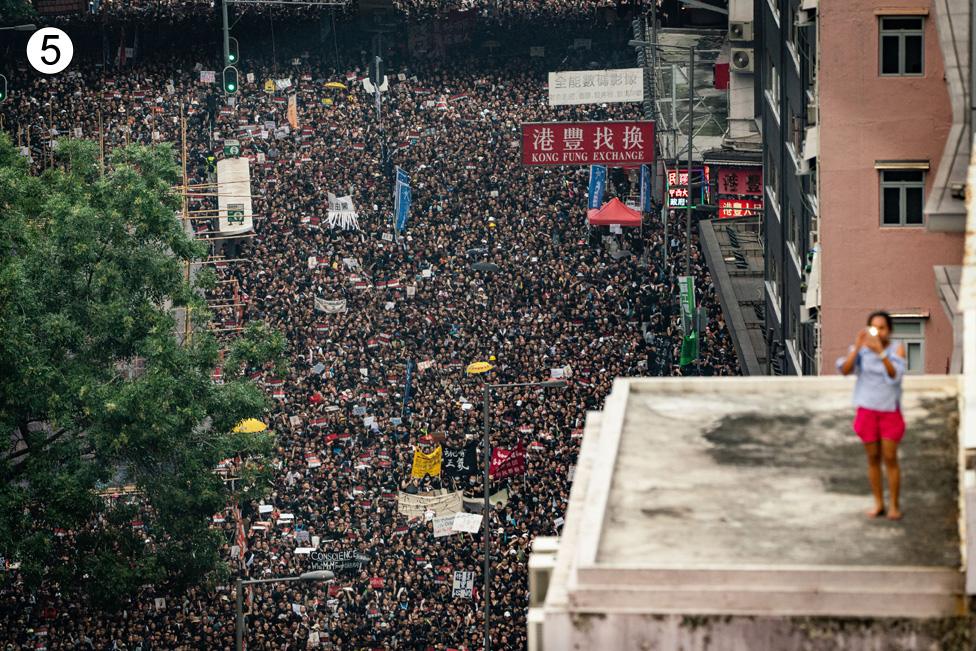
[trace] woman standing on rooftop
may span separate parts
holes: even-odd
[[[857,412],[852,426],[864,444],[868,463],[868,476],[875,504],[866,514],[873,519],[886,514],[889,519],[896,520],[902,516],[899,506],[900,472],[897,455],[897,447],[905,432],[905,424],[901,411],[902,380],[906,367],[904,346],[890,340],[892,320],[888,312],[878,311],[868,317],[867,326],[859,331],[847,355],[837,360],[837,368],[844,376],[854,372],[857,376],[853,399]],[[883,492],[881,464],[883,460],[888,479],[890,508],[886,509]]]

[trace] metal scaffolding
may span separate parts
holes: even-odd
[[[723,30],[699,30],[655,29],[648,26],[653,39],[660,46],[647,49],[646,59],[649,64],[648,85],[657,127],[660,155],[663,160],[685,159],[688,149],[689,114],[693,114],[694,144],[693,159],[702,160],[704,152],[721,146],[726,127],[728,108],[727,91],[715,89],[714,66],[722,51],[725,34]],[[686,52],[688,48],[694,48],[696,59],[694,75],[694,102],[689,102],[689,62]],[[691,103],[694,111],[688,110]]]

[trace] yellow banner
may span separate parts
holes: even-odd
[[[432,453],[428,454],[423,453],[419,448],[415,448],[411,477],[422,478],[426,475],[437,476],[441,475],[442,449],[439,444]]]

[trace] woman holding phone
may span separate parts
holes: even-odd
[[[854,430],[864,444],[868,465],[868,477],[874,499],[874,507],[867,512],[868,517],[875,518],[885,515],[892,520],[900,519],[902,515],[899,504],[900,476],[897,449],[905,431],[905,424],[901,411],[902,380],[906,367],[904,346],[890,340],[892,320],[888,312],[878,311],[868,317],[867,326],[859,331],[847,355],[837,360],[837,368],[844,376],[855,372],[857,376],[853,399],[857,411],[853,424]],[[885,506],[882,481],[882,460],[888,480],[890,504]]]

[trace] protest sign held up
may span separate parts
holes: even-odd
[[[426,475],[437,476],[441,475],[442,448],[439,444],[432,453],[425,453],[419,447],[415,449],[411,476],[417,478],[421,478]]]

